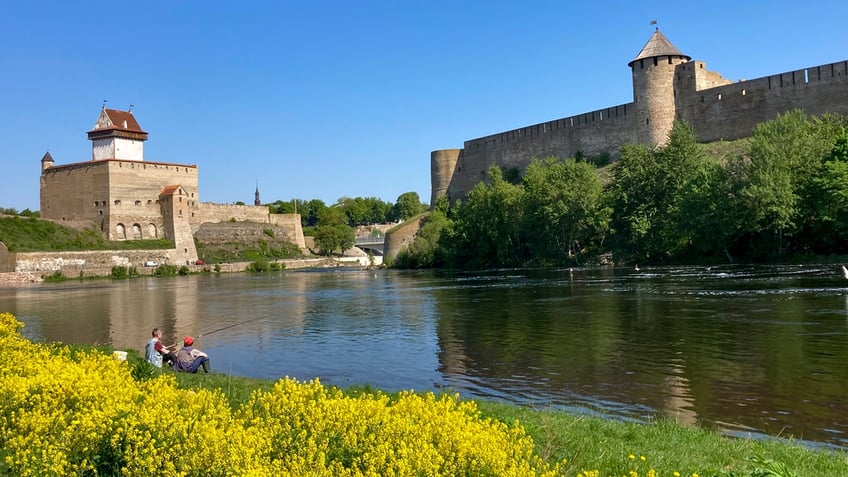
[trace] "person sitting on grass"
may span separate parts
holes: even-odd
[[[146,360],[156,367],[161,368],[164,362],[172,367],[176,360],[176,354],[172,352],[161,343],[161,331],[157,328],[152,329],[152,338],[147,342],[145,350]]]
[[[177,354],[173,367],[174,371],[193,373],[197,373],[201,366],[205,373],[209,373],[211,365],[207,354],[199,350],[193,348],[194,341],[193,337],[187,336],[184,340],[184,345]]]

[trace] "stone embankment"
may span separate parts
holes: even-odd
[[[27,284],[31,283],[42,282],[43,280],[39,274],[20,272],[8,272],[4,273],[0,273],[0,285],[13,284]]]

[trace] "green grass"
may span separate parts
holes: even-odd
[[[796,442],[776,439],[747,439],[727,437],[706,429],[685,427],[667,419],[661,419],[649,424],[632,423],[596,417],[578,416],[555,410],[535,409],[529,407],[486,401],[476,401],[483,416],[510,424],[518,420],[535,442],[537,453],[550,462],[567,459],[566,475],[573,476],[581,471],[599,469],[602,475],[626,475],[631,470],[637,470],[642,477],[653,467],[661,476],[672,475],[676,471],[687,477],[695,473],[702,477],[789,477],[848,476],[848,452],[812,449]],[[243,404],[254,390],[268,390],[274,384],[268,380],[237,377],[213,372],[209,374],[176,374],[179,386],[190,389],[219,389],[234,407]],[[349,387],[346,392],[352,395],[376,392],[372,387]],[[779,472],[784,465],[787,472]]]
[[[166,249],[173,248],[173,244],[167,240],[140,240],[108,241],[104,239],[102,233],[95,229],[87,229],[80,231],[44,220],[19,216],[0,217],[0,239],[10,251],[17,252],[107,250],[139,250]]]
[[[556,460],[566,458],[568,462],[567,473],[573,475],[582,470],[598,469],[624,476],[630,468],[654,468],[666,476],[677,470],[683,477],[698,473],[701,477],[714,476],[780,476],[785,474],[765,472],[769,466],[784,464],[792,476],[848,476],[848,453],[825,450],[813,450],[796,442],[774,439],[749,439],[726,437],[710,430],[682,426],[669,419],[661,419],[649,424],[632,423],[594,417],[576,416],[559,411],[541,410],[501,403],[477,401],[484,415],[509,423],[518,419],[535,441],[538,454],[547,459]],[[640,456],[645,456],[645,462],[641,461]]]

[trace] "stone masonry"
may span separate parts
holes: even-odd
[[[431,152],[431,207],[440,196],[447,196],[452,202],[462,198],[478,183],[487,179],[488,169],[493,166],[525,168],[535,158],[553,157],[570,158],[580,152],[588,156],[607,154],[616,158],[620,147],[627,144],[646,144],[652,147],[664,144],[674,120],[686,120],[693,126],[701,141],[731,140],[749,136],[757,124],[774,118],[779,114],[799,108],[812,116],[830,113],[848,114],[848,60],[755,79],[730,82],[717,73],[708,71],[704,62],[693,60],[681,52],[657,29],[636,57],[628,63],[632,74],[633,102],[619,105],[466,141],[462,149],[444,149]]]

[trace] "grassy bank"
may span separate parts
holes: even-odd
[[[681,426],[669,420],[659,420],[651,424],[630,423],[594,417],[576,416],[561,412],[486,401],[475,401],[483,416],[509,424],[518,421],[533,439],[536,453],[548,462],[559,462],[565,459],[564,475],[630,476],[633,471],[639,476],[648,476],[652,468],[660,476],[674,476],[676,471],[680,476],[759,477],[848,476],[848,452],[817,450],[787,440],[762,440],[730,438],[709,430]],[[274,385],[269,381],[218,374],[204,375],[177,374],[177,381],[184,389],[214,389],[222,391],[232,407],[242,405],[254,390],[268,391]],[[352,388],[345,391],[353,395],[376,392],[367,388]]]
[[[20,323],[7,313],[0,317],[0,442],[0,475],[40,475],[117,476],[178,475],[393,476],[635,477],[682,476],[691,477],[848,476],[848,456],[845,452],[818,451],[788,442],[734,439],[664,421],[649,425],[618,422],[503,404],[458,399],[451,395],[397,393],[389,395],[367,387],[341,390],[314,381],[302,383],[286,378],[275,382],[214,373],[192,375],[156,370],[132,351],[126,363],[113,358],[109,349],[32,343],[19,335]]]
[[[164,239],[154,240],[136,240],[108,241],[104,239],[100,231],[93,229],[77,230],[48,221],[32,217],[14,216],[1,216],[0,221],[0,239],[11,252],[64,251],[113,250],[148,250],[173,248],[173,244],[169,241]]]

